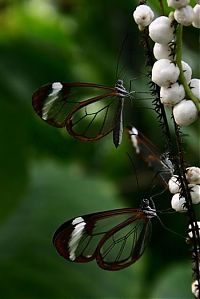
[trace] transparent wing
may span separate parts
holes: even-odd
[[[128,266],[135,262],[140,258],[144,251],[149,241],[151,234],[151,221],[147,218],[142,218],[140,219],[136,219],[128,224],[122,225],[118,228],[110,232],[103,237],[99,244],[96,257],[98,265],[102,268],[108,270],[119,270]]]
[[[94,101],[93,100],[89,100],[80,104],[81,105],[77,104],[68,116],[66,122],[66,127],[69,133],[74,137],[83,141],[94,141],[99,139],[111,132],[117,125],[120,119],[120,113],[119,113],[122,108],[122,102],[119,97],[115,96],[117,95],[113,93],[109,94],[103,96],[102,98],[98,97],[98,100]]]
[[[166,154],[160,155],[159,151],[158,150],[152,142],[134,127],[129,127],[128,129],[128,133],[136,152],[148,165],[161,179],[162,184],[166,187],[168,184],[168,182],[171,177],[173,173],[173,167],[172,163]]]
[[[36,90],[32,97],[32,103],[33,107],[36,112],[40,117],[42,119],[51,125],[57,127],[64,127],[66,119],[69,113],[73,110],[74,106],[78,107],[82,103],[87,102],[88,100],[92,103],[97,101],[104,97],[104,95],[111,94],[115,94],[116,92],[115,88],[110,87],[91,83],[73,83],[53,82],[55,83],[45,85]]]
[[[133,263],[142,255],[150,237],[151,229],[151,224],[145,213],[141,210],[127,208],[97,213],[75,218],[64,223],[55,233],[53,238],[53,242],[59,254],[68,260],[76,262],[88,262],[95,259],[100,267],[107,270],[118,270],[127,266]]]

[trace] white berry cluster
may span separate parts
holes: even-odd
[[[175,9],[174,13],[170,13],[169,17],[165,16],[161,16],[154,19],[154,14],[150,7],[146,5],[139,5],[134,12],[133,15],[135,21],[138,25],[140,30],[142,30],[149,25],[149,36],[155,43],[153,50],[153,54],[157,61],[155,63],[152,69],[152,81],[160,87],[160,94],[161,102],[166,106],[173,107],[173,112],[174,118],[177,124],[182,126],[192,124],[198,117],[198,110],[197,105],[186,93],[183,83],[180,79],[182,71],[185,83],[200,105],[200,79],[192,79],[192,69],[186,62],[182,61],[179,63],[183,66],[181,71],[176,62],[176,52],[174,56],[174,46],[176,42],[176,37],[174,34],[175,29],[172,21],[175,19],[177,23],[186,26],[192,25],[195,27],[200,28],[200,5],[196,4],[194,8],[188,5],[189,0],[167,0],[168,6],[172,7]]]
[[[200,168],[196,167],[190,167],[186,169],[186,178],[188,182],[188,186],[190,191],[191,199],[193,204],[199,204],[200,202]],[[171,203],[172,208],[178,212],[183,212],[187,211],[185,198],[180,194],[181,189],[180,182],[177,175],[173,175],[175,176],[172,176],[168,183],[169,191],[173,194],[174,194],[172,198]]]
[[[174,13],[174,17],[176,21],[184,26],[188,26],[192,25],[197,28],[200,28],[200,5],[198,4],[197,3],[193,9],[190,5],[188,5],[190,1],[188,0],[167,0],[168,6],[173,8],[175,9]]]
[[[200,4],[196,4],[193,8],[189,4],[190,0],[167,0],[167,2],[168,6],[173,8],[174,9],[173,16],[177,23],[181,24],[184,26],[189,26],[191,25],[197,28],[200,28]],[[133,17],[135,21],[138,25],[140,30],[143,30],[145,27],[150,25],[154,18],[154,14],[152,10],[149,6],[145,5],[139,5],[133,13]]]

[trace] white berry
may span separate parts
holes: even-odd
[[[191,197],[192,201],[193,204],[197,204],[200,203],[200,185],[192,184],[187,185],[189,186],[190,190]]]
[[[174,194],[172,198],[171,203],[172,208],[178,212],[183,212],[187,211],[187,209],[185,205],[186,203],[185,198],[180,196],[180,193],[175,193],[177,194]]]
[[[168,185],[170,193],[174,194],[180,192],[180,182],[178,181],[178,177],[179,176],[175,175],[173,176],[172,176],[168,183]]]
[[[191,80],[192,74],[192,70],[188,63],[184,62],[186,61],[181,61],[183,71],[184,75],[185,78],[187,83]]]
[[[168,44],[155,43],[153,50],[154,56],[157,60],[165,58],[168,59],[173,59],[172,55],[171,54],[172,50],[170,48]]]
[[[149,35],[153,41],[158,43],[165,44],[170,43],[168,42],[172,41],[174,35],[173,33],[174,29],[171,25],[171,22],[169,18],[165,16],[163,16],[156,18],[149,26]]]
[[[186,6],[189,2],[189,0],[167,0],[167,3],[169,7],[178,8],[180,8]]]
[[[173,106],[180,102],[185,96],[185,91],[183,85],[182,85],[178,83],[174,83],[168,87],[162,86],[160,90],[160,98],[162,103],[167,106]]]
[[[146,5],[139,5],[133,13],[133,17],[136,23],[141,26],[144,27],[148,26],[152,21],[154,18],[154,14],[150,7]]]
[[[194,20],[194,13],[193,9],[190,5],[186,5],[188,6],[185,6],[179,9],[176,9],[174,13],[174,17],[176,21],[184,26],[188,26],[191,25]]]
[[[193,281],[193,282],[191,286],[191,290],[193,295],[197,298],[199,298],[199,289],[198,284],[199,286],[198,280],[197,280]]]
[[[191,124],[196,120],[198,116],[198,112],[196,107],[192,100],[183,100],[176,105],[175,105],[173,109],[173,113],[176,123],[181,126],[186,126]]]
[[[200,4],[196,4],[193,9],[194,14],[194,18],[192,24],[194,27],[199,28],[200,28]]]
[[[152,81],[158,85],[161,86],[170,86],[171,84],[176,82],[179,76],[180,72],[179,68],[171,61],[168,59],[160,59],[154,63],[152,70]]]
[[[194,166],[192,167],[188,167],[186,170],[186,175],[187,181],[191,184],[200,184],[200,168],[198,167],[194,167]]]
[[[195,78],[191,80],[190,79],[189,85],[193,94],[200,100],[200,79],[195,79]]]

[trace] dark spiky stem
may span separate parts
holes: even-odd
[[[174,127],[176,136],[176,142],[178,153],[179,161],[178,174],[180,179],[181,185],[181,192],[183,197],[185,198],[186,202],[188,221],[191,227],[192,239],[192,264],[193,276],[194,280],[197,280],[197,288],[199,291],[199,299],[200,297],[200,261],[199,257],[200,253],[199,254],[200,248],[200,237],[199,230],[195,213],[192,202],[190,191],[186,177],[185,171],[186,169],[186,164],[184,158],[184,148],[182,140],[181,135],[180,127],[178,126],[173,118]],[[191,91],[185,79],[182,67],[182,44],[183,26],[177,23],[175,27],[176,43],[174,48],[176,55],[176,62],[180,70],[180,74],[179,79],[183,85],[186,92],[187,96],[193,100],[196,105],[196,99],[191,95]],[[199,107],[199,104],[197,104],[197,107]]]
[[[176,123],[173,117],[173,121],[176,135],[176,142],[178,153],[178,165],[177,172],[180,180],[181,186],[181,195],[185,198],[187,211],[188,221],[191,227],[192,239],[192,264],[193,276],[194,280],[197,280],[197,287],[200,293],[200,268],[199,270],[200,264],[200,235],[195,212],[193,206],[189,187],[187,181],[185,172],[186,166],[186,164],[184,158],[184,154],[183,145],[180,128]]]

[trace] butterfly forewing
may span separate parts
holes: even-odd
[[[172,175],[174,170],[173,167],[172,163],[166,154],[161,155],[153,143],[134,127],[129,127],[128,130],[129,135],[136,152],[148,165],[154,172],[154,173],[158,174],[161,179],[161,182],[165,187],[168,186],[168,182]]]
[[[36,112],[41,118],[42,119],[51,125],[55,126],[56,127],[63,127],[65,124],[66,115],[69,113],[70,109],[70,105],[68,102],[69,96],[71,93],[71,87],[67,85],[63,88],[63,83],[57,82],[54,83],[45,85],[40,88],[33,94],[32,99],[32,103],[34,108]]]
[[[129,127],[128,130],[129,135],[136,152],[138,154],[142,157],[144,161],[148,163],[151,168],[152,164],[156,162],[160,164],[160,155],[157,149],[154,145],[153,143],[134,127]]]
[[[58,127],[64,127],[66,124],[66,120],[69,114],[73,111],[77,111],[81,105],[87,105],[88,101],[91,103],[95,102],[102,98],[108,94],[116,94],[115,88],[105,86],[91,83],[70,83],[54,82],[56,83],[44,85],[40,88],[33,94],[32,101],[33,106],[36,112],[43,120],[52,125]]]
[[[150,223],[149,219],[143,211],[129,208],[96,213],[75,218],[63,224],[54,234],[53,242],[59,254],[65,258],[65,259],[77,262],[88,262],[94,259],[96,259],[99,266],[104,269],[111,270],[117,270],[128,266],[136,261],[142,254],[148,242],[150,234]]]

